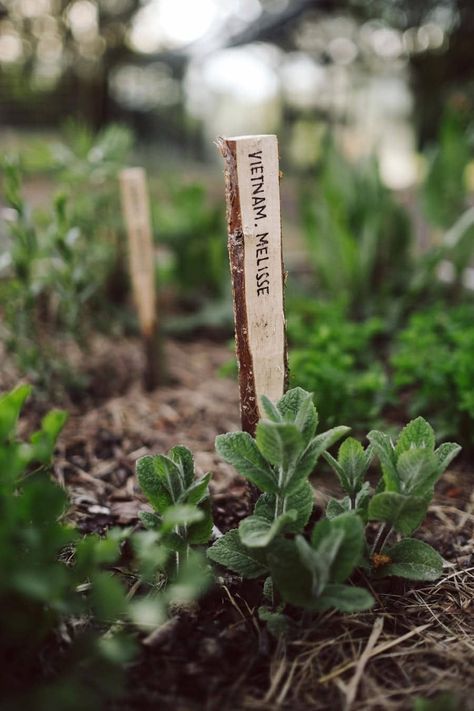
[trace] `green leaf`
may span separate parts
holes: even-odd
[[[189,527],[187,533],[187,540],[189,544],[196,545],[202,545],[208,542],[212,532],[213,523],[211,501],[207,499],[201,502],[198,510],[204,514],[202,520],[192,523]]]
[[[312,580],[311,589],[312,595],[315,597],[319,596],[329,580],[330,574],[330,566],[343,539],[343,534],[338,534],[337,541],[335,537],[325,539],[325,543],[330,543],[331,548],[327,547],[327,551],[316,550],[301,536],[295,537],[295,544],[300,560],[303,565],[311,575]]]
[[[288,390],[280,400],[277,405],[278,409],[283,416],[285,421],[295,424],[302,435],[305,445],[307,445],[314,435],[316,431],[318,423],[318,417],[316,409],[314,405],[312,394],[298,387]]]
[[[354,569],[359,565],[362,554],[364,542],[364,535],[363,524],[360,518],[353,513],[345,513],[330,521],[332,530],[336,532],[340,531],[345,535],[342,543],[338,548],[335,557],[331,565],[330,578],[332,582],[340,583],[347,579]]]
[[[458,455],[461,450],[461,446],[455,443],[448,442],[443,444],[435,450],[434,454],[437,461],[437,477],[441,476],[447,468],[453,459]]]
[[[289,533],[298,533],[302,531],[306,525],[311,515],[314,505],[314,499],[313,488],[309,482],[305,481],[301,487],[285,498],[286,504],[286,509],[297,511],[297,517],[295,521],[287,523],[286,530]],[[265,518],[270,521],[273,520],[276,508],[276,495],[265,493],[260,496],[255,506],[254,513]]]
[[[177,504],[167,508],[162,514],[161,525],[163,532],[170,531],[177,527],[189,525],[203,520],[205,516],[204,512],[193,505],[183,504]]]
[[[211,473],[208,473],[201,478],[193,482],[189,487],[184,494],[185,503],[197,505],[210,496],[208,486],[212,475]]]
[[[374,496],[369,503],[368,516],[370,520],[384,521],[393,526],[396,531],[406,536],[413,532],[422,522],[426,514],[428,506],[428,502],[424,498],[413,496],[407,496],[393,492],[382,492]]]
[[[259,489],[272,493],[277,493],[278,489],[277,477],[273,469],[263,457],[258,448],[254,439],[247,432],[237,432],[218,435],[215,442],[216,450],[223,459],[234,466],[240,474],[256,485]]]
[[[287,634],[292,626],[292,620],[286,615],[281,612],[275,612],[267,607],[261,606],[263,607],[258,608],[258,616],[261,621],[265,622],[268,630],[273,637],[278,638]]]
[[[379,576],[387,576],[391,575],[406,578],[412,580],[432,581],[438,579],[442,574],[443,560],[439,553],[430,546],[422,541],[415,539],[406,538],[393,546],[382,551],[385,554],[390,557],[392,562],[378,569],[376,574]]]
[[[288,523],[295,522],[297,518],[297,512],[294,510],[289,510],[271,521],[266,518],[256,515],[249,516],[240,522],[239,529],[239,533],[242,543],[249,548],[263,548],[269,545],[277,535],[284,531]]]
[[[25,401],[30,394],[31,390],[31,386],[24,384],[16,387],[14,389],[0,397],[0,441],[4,441],[13,437],[19,415]]]
[[[303,481],[312,473],[319,458],[324,451],[331,446],[351,429],[344,426],[339,426],[318,435],[310,442],[300,458],[291,477],[286,486],[286,493],[290,494],[301,486]]]
[[[294,605],[304,607],[310,606],[314,598],[312,591],[313,577],[309,570],[304,566],[300,558],[294,541],[281,538],[275,541],[271,547],[268,556],[268,561],[272,578],[275,586],[284,600]]]
[[[398,492],[400,489],[400,484],[396,466],[396,457],[394,448],[390,437],[384,433],[374,430],[369,433],[367,437],[373,447],[374,452],[378,457],[381,463],[384,482],[386,491],[393,492]]]
[[[426,448],[413,448],[403,452],[399,457],[397,461],[397,469],[404,493],[422,496],[429,493],[433,488],[438,466],[434,453]]]
[[[418,417],[406,425],[401,432],[398,438],[395,450],[397,458],[403,453],[413,448],[425,448],[433,451],[435,446],[435,434],[430,424],[422,417]]]
[[[139,459],[136,464],[136,470],[138,482],[143,492],[148,499],[155,510],[159,513],[163,513],[172,503],[172,498],[167,486],[164,472],[155,466],[155,456],[148,455]]]
[[[338,584],[328,584],[319,598],[314,601],[312,608],[319,611],[323,611],[334,608],[342,612],[350,613],[370,609],[375,603],[373,596],[365,589],[360,587]]]
[[[350,497],[347,496],[340,500],[337,500],[333,498],[329,500],[326,509],[326,517],[330,520],[340,515],[351,511],[351,502]]]
[[[268,419],[274,422],[283,422],[283,418],[282,415],[278,409],[271,401],[267,396],[263,395],[261,399],[262,405],[266,415]]]
[[[158,529],[161,523],[161,518],[158,514],[151,512],[145,511],[139,512],[139,517],[144,527],[151,530]]]
[[[303,448],[303,442],[302,437],[296,426],[288,423],[277,423],[269,421],[260,421],[257,426],[256,431],[256,443],[258,448],[267,461],[274,465],[282,468],[285,473],[291,470],[295,463]]]
[[[356,493],[360,488],[370,463],[370,455],[368,458],[361,444],[356,439],[349,437],[340,445],[338,456],[338,461],[344,473],[344,488],[350,494]]]
[[[177,467],[181,475],[183,484],[182,488],[184,489],[192,485],[195,476],[194,469],[194,462],[192,452],[186,447],[181,445],[177,445],[168,452],[168,456]]]
[[[268,573],[268,568],[264,552],[259,549],[247,547],[241,542],[238,529],[233,529],[217,540],[207,552],[208,557],[213,561],[231,570],[244,578],[256,578]]]
[[[56,441],[68,418],[67,412],[60,410],[51,410],[42,420],[41,425],[41,429],[33,434],[30,440],[33,447],[33,458],[34,460],[45,464],[49,462],[53,454]]]

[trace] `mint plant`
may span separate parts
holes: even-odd
[[[256,504],[253,514],[242,521],[238,529],[232,530],[216,541],[207,554],[212,560],[247,578],[270,576],[273,604],[278,594],[284,602],[315,611],[334,607],[343,610],[364,609],[372,604],[372,598],[366,591],[342,584],[359,562],[362,553],[363,539],[362,525],[358,517],[351,513],[335,522],[325,521],[315,526],[310,543],[301,535],[313,510],[313,494],[308,479],[321,455],[348,431],[348,427],[340,426],[316,435],[318,418],[311,394],[298,387],[289,391],[275,405],[265,396],[261,401],[267,417],[258,422],[255,439],[245,432],[230,433],[216,437],[216,449],[223,458],[263,492]],[[263,607],[262,615],[277,625],[282,605],[275,614]]]
[[[161,543],[169,550],[174,551],[175,575],[179,572],[182,562],[189,558],[191,547],[208,543],[213,526],[209,494],[210,472],[200,479],[196,479],[192,453],[185,446],[175,446],[165,455],[147,455],[137,461],[137,476],[140,486],[153,508],[154,512],[142,512],[139,517],[146,528],[156,532]]]
[[[422,523],[434,494],[434,486],[461,448],[457,443],[445,443],[435,449],[435,433],[427,421],[419,417],[406,425],[395,443],[388,435],[376,430],[370,432],[368,436],[370,444],[366,451],[356,440],[348,439],[340,447],[337,459],[325,452],[325,458],[334,470],[346,494],[343,500],[330,500],[327,509],[327,517],[334,521],[345,511],[355,511],[364,523],[377,522],[379,526],[376,536],[369,549],[372,572],[378,577],[393,575],[416,580],[435,580],[442,574],[442,557],[430,546],[424,542],[410,537]],[[381,468],[381,477],[374,492],[364,478],[373,455],[377,455]]]

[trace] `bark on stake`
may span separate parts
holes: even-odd
[[[278,147],[277,138],[273,135],[260,135],[217,139],[225,164],[226,198],[228,230],[228,245],[232,279],[236,345],[239,373],[240,398],[242,429],[253,435],[260,415],[261,396],[266,395],[273,401],[278,400],[286,390],[288,375],[284,307],[284,279],[281,232]]]
[[[128,168],[121,171],[119,177],[120,181],[122,208],[127,228],[129,253],[129,261],[133,294],[144,342],[146,362],[144,378],[147,389],[154,389],[162,379],[162,355],[158,330],[153,239],[151,226],[150,211],[145,172],[143,168]]]

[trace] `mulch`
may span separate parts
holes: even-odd
[[[306,620],[296,633],[277,642],[257,620],[256,610],[261,603],[260,585],[225,576],[195,607],[180,612],[152,644],[143,644],[138,660],[129,667],[125,694],[109,706],[112,711],[155,708],[182,711],[236,711],[240,709],[343,710],[350,711],[412,709],[415,698],[448,691],[460,698],[460,709],[474,709],[474,612],[474,497],[472,493],[472,469],[465,462],[445,474],[427,518],[418,535],[435,546],[447,560],[443,578],[432,584],[419,584],[393,579],[379,581],[373,591],[378,603],[373,610],[355,615],[342,615],[332,611]],[[239,428],[238,388],[235,381],[220,377],[217,371],[232,356],[227,346],[210,341],[186,342],[170,341],[166,347],[169,383],[151,393],[145,392],[139,379],[144,364],[139,343],[133,339],[116,342],[100,339],[89,354],[87,368],[94,374],[95,390],[90,390],[88,402],[68,403],[71,415],[59,442],[54,471],[59,482],[68,489],[71,501],[70,518],[83,533],[104,531],[107,527],[137,525],[139,511],[148,508],[134,477],[135,461],[144,454],[164,452],[176,444],[185,444],[193,451],[198,474],[213,471],[212,488],[215,525],[224,531],[236,525],[249,509],[248,489],[232,468],[218,459],[214,451],[215,435]],[[325,474],[315,476],[316,511],[322,511],[329,495],[335,491],[334,479]],[[30,427],[44,406],[34,402],[28,419]]]

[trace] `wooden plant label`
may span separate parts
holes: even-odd
[[[122,206],[128,236],[129,260],[133,295],[137,310],[141,330],[145,341],[147,364],[145,379],[148,386],[153,387],[157,384],[158,378],[160,354],[157,339],[157,316],[156,312],[157,300],[155,282],[154,252],[150,213],[150,209],[145,172],[141,167],[123,169],[119,176]]]
[[[261,396],[266,395],[273,401],[279,400],[286,388],[288,375],[284,307],[284,281],[281,231],[278,146],[276,135],[258,135],[218,139],[218,144],[225,161],[226,194],[229,256],[232,276],[237,358],[239,365],[239,379],[242,428],[253,435],[260,415]]]

